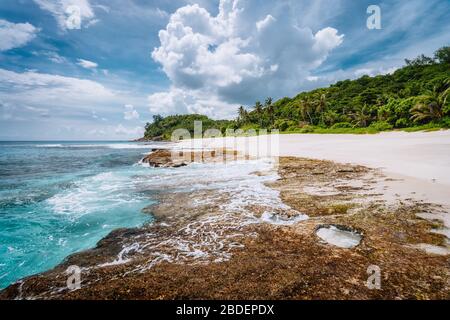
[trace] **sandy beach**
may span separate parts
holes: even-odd
[[[192,140],[181,141],[180,145],[186,148],[194,147],[213,148],[229,148],[241,151],[253,156],[260,154],[285,157],[300,157],[361,165],[381,170],[393,178],[405,180],[400,184],[393,184],[397,192],[403,195],[414,192],[425,200],[450,206],[450,130],[432,132],[388,132],[370,135],[322,134],[286,134],[270,136],[204,139],[200,141]],[[273,144],[269,148],[268,144]]]
[[[245,138],[241,137],[202,139],[201,144],[204,147],[218,148],[228,146],[241,151],[245,150],[251,155],[256,156],[260,145],[260,150],[265,150],[268,141],[273,141],[275,146],[278,139],[279,147],[272,151],[280,156],[287,156],[311,158],[363,165],[375,168],[382,168],[387,172],[413,177],[430,181],[434,180],[439,183],[450,185],[450,130],[431,132],[386,132],[372,135],[322,134],[283,134],[272,137],[265,136]],[[200,145],[194,140],[187,140],[179,143],[187,147]]]

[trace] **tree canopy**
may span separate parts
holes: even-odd
[[[185,128],[192,132],[194,120],[203,121],[203,130],[215,128],[225,132],[226,128],[236,129],[263,128],[284,131],[315,132],[326,132],[326,130],[346,131],[357,130],[364,132],[368,129],[376,131],[427,125],[437,127],[450,127],[450,99],[447,98],[450,92],[450,47],[446,46],[436,51],[434,57],[420,56],[412,60],[405,60],[406,65],[391,74],[379,75],[372,77],[365,75],[355,80],[346,80],[340,81],[326,88],[320,88],[307,92],[303,92],[292,98],[286,97],[273,102],[272,98],[266,98],[264,104],[258,101],[252,106],[247,107],[241,106],[237,111],[236,120],[213,120],[201,115],[179,115],[164,117],[154,115],[152,124],[147,124],[145,138],[161,137],[168,139],[172,131],[178,128]]]

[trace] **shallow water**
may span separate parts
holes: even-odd
[[[152,221],[152,215],[142,213],[142,209],[152,204],[161,193],[200,193],[196,200],[200,204],[217,203],[216,195],[227,195],[228,200],[220,204],[218,214],[191,225],[184,233],[193,233],[196,242],[186,245],[185,239],[173,238],[164,240],[164,245],[172,245],[177,255],[209,259],[211,254],[219,260],[230,257],[220,236],[212,234],[208,224],[221,224],[238,232],[244,225],[256,223],[291,224],[306,218],[303,214],[291,219],[278,216],[279,210],[291,210],[279,199],[279,192],[267,187],[264,183],[274,181],[278,177],[273,168],[273,159],[263,159],[213,164],[194,163],[182,168],[150,168],[140,162],[144,154],[148,154],[155,147],[168,147],[163,144],[150,145],[126,142],[0,142],[0,289],[22,278],[47,270],[55,266],[70,254],[94,247],[96,243],[114,229],[125,227],[135,227]],[[135,244],[131,244],[113,261],[106,261],[107,265],[123,263],[137,249]],[[256,217],[247,207],[257,203],[264,211],[262,217]],[[209,230],[210,237],[202,236],[199,243],[195,232],[203,232],[203,227]],[[213,191],[210,196],[204,196],[203,191]],[[158,247],[163,239],[153,239]],[[262,175],[251,174],[256,171],[267,172]],[[163,258],[156,256],[155,261]]]
[[[257,224],[291,225],[309,218],[292,209],[281,201],[279,192],[265,185],[278,179],[278,174],[274,169],[275,159],[263,158],[255,160],[241,160],[224,163],[195,163],[179,168],[158,168],[159,176],[147,181],[147,188],[171,194],[168,201],[176,209],[163,208],[170,217],[170,222],[166,226],[173,224],[178,228],[176,232],[162,233],[148,231],[144,237],[140,236],[128,238],[118,255],[113,259],[101,263],[97,266],[102,267],[126,263],[138,256],[145,256],[145,261],[126,272],[143,272],[164,261],[172,263],[198,263],[221,262],[230,259],[232,250],[243,247],[240,238],[257,236],[254,232],[244,231],[247,226]],[[198,215],[195,219],[176,226],[178,213],[182,217],[187,214]],[[183,212],[178,211],[189,200]]]
[[[341,248],[351,248],[355,247],[359,244],[362,239],[362,237],[359,233],[347,230],[344,230],[338,227],[334,226],[325,226],[319,228],[316,232],[317,236],[327,243]]]
[[[146,187],[146,182],[158,176],[158,171],[137,165],[143,154],[149,151],[154,146],[126,142],[0,142],[0,289],[23,277],[49,269],[61,262],[65,257],[75,252],[92,247],[112,230],[122,227],[135,227],[152,220],[151,215],[142,213],[141,209],[152,203],[152,190]]]

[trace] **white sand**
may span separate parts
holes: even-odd
[[[331,160],[339,162],[360,164],[376,168],[382,168],[388,172],[431,181],[435,178],[435,182],[450,185],[450,130],[445,131],[408,133],[404,132],[390,132],[371,135],[317,134],[292,134],[254,137],[222,138],[195,140],[187,140],[181,143],[187,147],[191,147],[194,142],[194,147],[234,147],[239,150],[244,150],[251,155],[255,155],[266,150],[267,140],[272,139],[275,147],[278,138],[280,156],[293,156]],[[276,155],[277,150],[271,150]]]
[[[436,219],[444,222],[444,229],[434,231],[448,236],[450,228],[450,130],[443,131],[407,133],[403,132],[391,132],[372,135],[314,134],[300,134],[274,135],[254,137],[238,137],[185,140],[178,145],[183,148],[222,148],[238,150],[251,156],[261,157],[268,156],[292,156],[335,161],[342,163],[358,164],[380,169],[385,175],[391,179],[379,181],[376,192],[382,194],[382,198],[390,204],[408,199],[441,205],[435,212],[429,213],[421,217],[432,220]],[[422,243],[418,248],[434,254],[450,254],[450,244],[445,247],[438,247]]]
[[[442,205],[450,212],[450,130],[411,133],[403,132],[390,132],[371,135],[317,134],[288,134],[253,137],[236,137],[186,140],[179,143],[181,148],[225,148],[238,150],[253,156],[292,156],[328,160],[344,163],[358,164],[381,169],[389,177],[396,180],[384,182],[382,192],[384,192],[387,200],[395,199],[399,200],[409,198]],[[447,214],[446,225],[450,226],[449,214]]]

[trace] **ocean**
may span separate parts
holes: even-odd
[[[284,220],[278,216],[279,210],[290,210],[280,199],[279,192],[265,185],[279,178],[274,168],[273,158],[236,161],[226,163],[192,163],[182,168],[153,168],[139,161],[154,148],[168,146],[164,143],[98,142],[0,142],[0,289],[5,287],[24,277],[48,270],[62,262],[68,255],[94,247],[98,241],[115,229],[140,226],[154,221],[152,214],[143,209],[164,198],[164,194],[171,196],[186,194],[197,195],[191,206],[210,204],[218,210],[212,215],[206,215],[182,232],[183,237],[173,237],[169,239],[155,239],[173,247],[174,256],[168,260],[176,262],[184,257],[221,261],[230,257],[226,244],[232,230],[238,237],[243,226],[255,223],[290,224],[306,217],[300,216],[291,220]],[[250,208],[256,204],[264,211],[257,217]],[[226,239],[222,239],[223,230],[212,232],[220,225],[228,228]],[[122,263],[128,259],[120,254],[116,261],[104,261],[111,264]],[[163,258],[156,256],[151,266]],[[130,248],[124,247],[123,252],[131,253]],[[197,238],[196,232],[206,233]]]
[[[0,288],[3,288],[23,277],[41,272],[54,267],[70,254],[92,247],[102,238],[115,229],[125,227],[135,227],[151,221],[151,215],[142,213],[141,210],[152,203],[152,190],[145,187],[146,182],[158,175],[159,171],[139,165],[139,160],[155,146],[126,142],[0,142]]]

